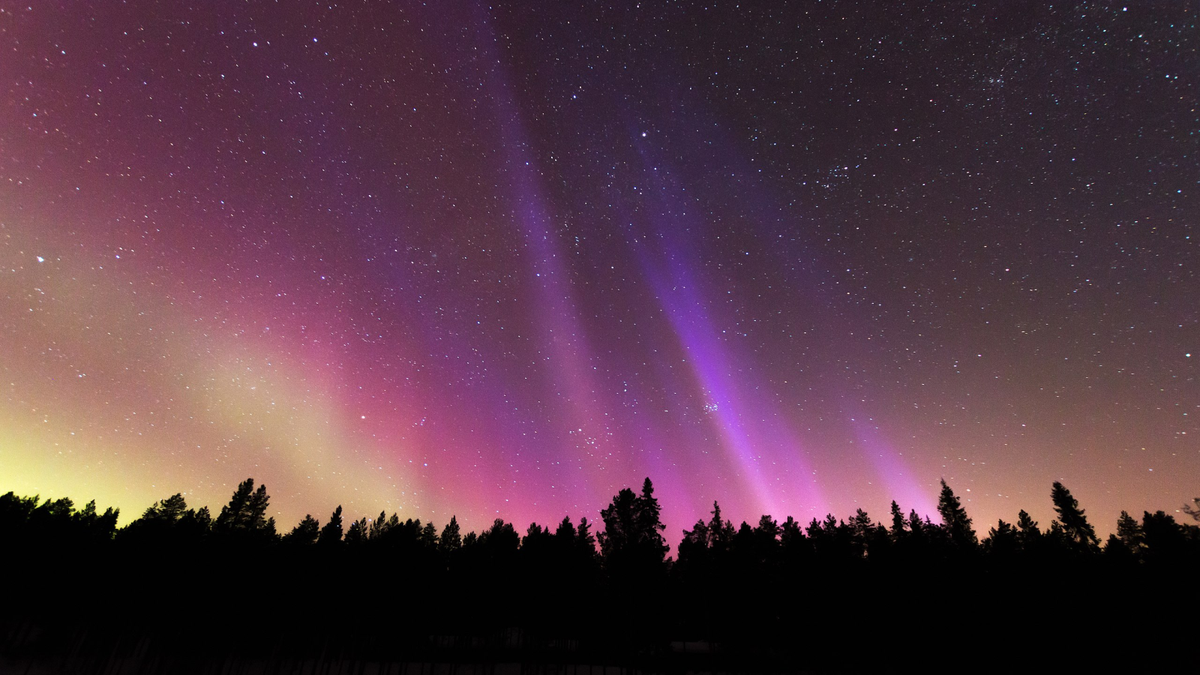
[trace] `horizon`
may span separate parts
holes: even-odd
[[[378,521],[378,514],[356,514],[338,504],[323,518],[313,513],[306,513],[289,526],[287,521],[282,521],[278,518],[279,512],[268,508],[268,516],[276,519],[276,530],[279,535],[285,535],[307,516],[311,515],[322,525],[328,523],[335,509],[342,508],[342,518],[344,527],[349,527],[349,523],[365,518],[368,524]],[[742,523],[756,528],[759,518],[765,515],[771,517],[780,525],[790,517],[794,518],[803,530],[814,520],[821,522],[831,515],[840,522],[846,521],[854,515],[829,513],[803,518],[797,518],[792,514],[761,514],[754,518],[742,518],[730,517],[722,506],[722,519],[731,522],[736,530]],[[435,525],[440,533],[453,516],[457,521],[463,535],[470,533],[481,533],[486,530],[494,523],[495,518],[485,523],[480,523],[478,527],[470,526],[463,520],[452,514],[443,522],[412,515],[395,513],[402,521],[413,520],[426,524],[431,523]],[[129,512],[115,505],[96,503],[97,512],[103,512],[108,506],[119,510],[117,527],[122,528],[141,518],[146,509],[177,493],[171,493],[143,507]],[[562,522],[562,517],[556,520],[523,522],[509,519],[498,513],[495,517],[514,526],[522,539],[530,526],[536,524],[551,531]],[[670,526],[662,533],[669,548],[668,556],[672,556],[678,552],[678,542],[684,538],[684,532],[690,529],[696,524],[696,520],[703,520],[706,524],[711,520],[712,510],[704,516],[699,516],[686,527],[681,529],[673,543]],[[1015,525],[1020,510],[1025,510],[1043,531],[1047,531],[1052,522],[1060,522],[1052,506],[1050,518],[1044,520],[1028,509],[1020,509],[1005,521],[1010,525]],[[574,525],[578,526],[581,518],[587,518],[593,534],[604,531],[604,523],[600,516],[600,509],[596,509],[595,516],[564,514]],[[1105,541],[1109,534],[1116,534],[1116,517],[1111,527],[1101,522],[1096,522],[1089,516],[1087,507],[1080,503],[1080,507],[1090,523],[1094,527],[1101,542]],[[39,503],[64,497],[70,498],[77,510],[91,500],[79,500],[69,495],[32,494],[16,494],[17,497],[38,497]],[[989,531],[999,523],[994,522],[981,525],[967,508],[967,516],[972,519],[972,525],[981,542],[988,538]],[[228,498],[215,504],[199,504],[188,501],[188,508],[197,510],[208,508],[213,519],[219,514],[223,506],[228,503]],[[1167,509],[1143,510],[1142,513],[1163,512],[1173,517],[1182,525],[1190,524],[1187,519],[1179,519],[1179,515],[1188,516],[1181,507],[1171,510]],[[875,523],[890,527],[890,503],[889,501],[888,516],[878,517],[868,510],[864,509]],[[917,513],[935,525],[943,524],[941,516],[935,508],[932,513]],[[668,514],[664,512],[662,516],[664,524],[672,522],[678,518],[668,519]],[[912,510],[898,504],[907,519]],[[1140,513],[1125,509],[1121,509],[1136,519]],[[632,485],[626,487],[638,492],[638,486]],[[255,480],[255,486],[266,485]],[[178,493],[187,500],[189,495]],[[955,494],[960,500],[965,501],[962,496]],[[268,487],[268,496],[273,499]],[[388,512],[389,519],[394,512]]]

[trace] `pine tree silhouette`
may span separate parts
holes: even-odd
[[[453,514],[450,520],[443,530],[438,543],[439,550],[444,554],[449,555],[462,548],[462,537],[460,533],[460,528],[454,515]]]
[[[944,527],[949,535],[952,542],[962,550],[974,550],[978,545],[977,536],[972,526],[972,521],[962,506],[960,501],[943,479],[941,483],[941,492],[939,497],[938,510],[942,518]]]
[[[289,533],[284,537],[284,541],[290,543],[308,545],[316,543],[320,535],[320,526],[317,520],[310,514],[306,514],[305,518]]]
[[[1068,544],[1077,550],[1090,551],[1098,547],[1099,542],[1094,529],[1086,519],[1084,510],[1080,508],[1077,501],[1072,496],[1069,490],[1060,482],[1055,481],[1052,488],[1052,500]]]
[[[342,508],[339,504],[332,514],[328,523],[321,529],[318,541],[320,545],[336,545],[341,543],[343,535]]]

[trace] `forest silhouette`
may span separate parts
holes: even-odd
[[[520,664],[518,672],[600,672],[606,666],[641,672],[905,672],[910,670],[984,672],[1168,664],[1186,648],[1153,638],[1189,625],[1197,605],[1195,577],[1200,561],[1200,528],[1160,511],[1136,518],[1123,511],[1112,534],[1102,543],[1071,491],[1056,481],[1049,492],[1057,517],[1044,528],[1022,510],[1013,524],[1000,520],[981,538],[958,497],[943,480],[938,505],[939,524],[893,502],[887,522],[878,522],[861,509],[845,520],[831,515],[805,523],[763,515],[755,525],[724,519],[719,504],[686,531],[671,556],[650,478],[638,490],[622,489],[594,523],[585,518],[519,529],[500,518],[484,531],[462,533],[455,517],[442,526],[385,512],[346,523],[340,506],[323,522],[310,515],[284,533],[269,516],[267,487],[244,480],[215,517],[208,507],[191,508],[181,493],[166,497],[120,529],[117,510],[9,493],[0,498],[0,529],[7,600],[0,624],[0,670],[22,672],[360,672],[416,672],[414,664],[445,664],[455,672],[495,672],[496,664]],[[1183,512],[1200,521],[1200,499]]]

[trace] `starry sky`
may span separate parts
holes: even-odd
[[[848,517],[860,506],[882,521],[891,501],[934,517],[940,478],[956,490],[981,531],[1023,508],[1048,525],[1051,482],[1063,480],[1102,532],[1114,530],[1118,511],[1173,510],[1200,493],[1200,249],[1200,35],[1195,2],[874,2],[716,3],[434,2],[0,3],[0,489],[120,506],[125,523],[154,501],[181,491],[192,505],[219,508],[248,475],[267,485],[281,530],[342,504],[351,518],[387,512],[480,530],[497,517],[525,524],[594,519],[619,489],[653,478],[671,545],[718,500],[730,519]]]

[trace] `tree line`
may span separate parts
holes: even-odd
[[[942,481],[936,521],[894,503],[883,523],[859,509],[849,517],[778,521],[770,515],[734,526],[715,501],[711,512],[684,532],[671,557],[652,481],[616,494],[594,523],[585,518],[523,528],[499,518],[483,531],[463,533],[455,516],[442,526],[381,511],[377,518],[348,520],[339,505],[324,522],[310,515],[282,533],[270,516],[267,488],[247,478],[215,516],[207,507],[194,508],[180,493],[163,498],[122,528],[116,510],[7,493],[0,498],[0,534],[7,582],[7,613],[0,612],[0,659],[72,655],[103,660],[109,670],[142,668],[111,663],[123,644],[150,640],[164,668],[233,659],[294,658],[293,670],[309,670],[312,659],[429,661],[614,663],[667,671],[760,669],[777,671],[846,672],[942,665],[978,672],[1022,667],[1019,650],[1004,648],[982,659],[974,645],[995,636],[1019,641],[1052,634],[1057,642],[1102,645],[1104,649],[1075,649],[1061,657],[1072,666],[1154,663],[1154,656],[1124,639],[1148,626],[1188,622],[1200,598],[1191,582],[1200,558],[1200,528],[1163,512],[1120,515],[1115,532],[1102,542],[1075,497],[1058,481],[1049,490],[1056,517],[1044,527],[1022,510],[1013,524],[1000,520],[981,537],[958,496]],[[1200,500],[1182,511],[1200,521]]]
[[[710,515],[685,531],[671,559],[652,482],[647,477],[639,493],[623,488],[600,514],[603,529],[594,534],[586,516],[576,524],[567,516],[554,527],[532,523],[520,534],[514,524],[499,518],[486,530],[463,534],[455,516],[440,529],[433,523],[382,512],[375,518],[346,521],[339,505],[324,524],[310,514],[292,529],[280,534],[273,518],[267,516],[270,500],[266,487],[249,478],[240,484],[215,519],[207,506],[191,509],[180,492],[154,503],[125,527],[117,528],[119,510],[111,508],[100,514],[94,500],[77,510],[70,498],[40,500],[8,493],[0,497],[0,538],[23,547],[107,544],[118,547],[202,545],[257,545],[297,551],[310,547],[333,550],[365,548],[436,557],[448,562],[465,550],[496,559],[525,550],[577,562],[614,575],[669,573],[686,576],[728,557],[770,565],[778,557],[839,564],[976,557],[1001,562],[1099,556],[1116,562],[1143,563],[1182,561],[1200,553],[1200,526],[1179,522],[1165,511],[1145,512],[1139,520],[1122,510],[1114,532],[1102,543],[1077,501],[1062,483],[1054,481],[1050,495],[1057,517],[1044,529],[1022,509],[1013,524],[1000,519],[981,540],[959,498],[943,479],[937,507],[940,524],[912,510],[907,513],[893,500],[888,521],[879,523],[861,509],[846,520],[831,515],[802,524],[789,516],[782,523],[764,514],[754,526],[724,519],[716,501]],[[1200,522],[1200,500],[1181,511]]]

